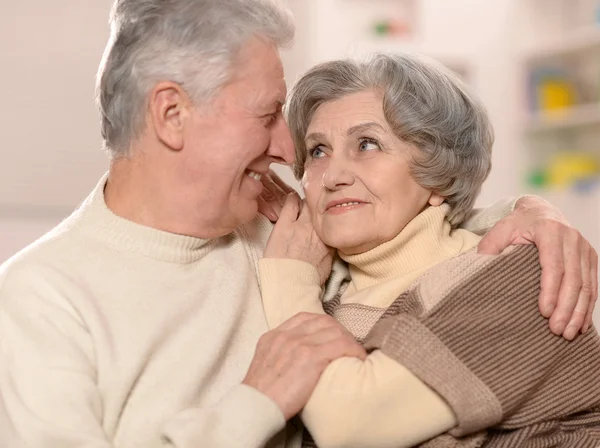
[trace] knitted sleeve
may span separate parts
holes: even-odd
[[[353,448],[392,446],[399,447],[412,446],[446,431],[454,426],[456,421],[448,405],[435,393],[404,367],[379,351],[375,351],[364,361],[346,357],[335,360],[328,365],[300,416],[320,448],[346,447]],[[269,327],[274,328],[299,312],[324,314],[323,305],[320,300],[319,276],[315,268],[309,264],[295,260],[277,259],[262,259],[259,264],[263,304]]]
[[[0,447],[18,447],[71,448],[79,447],[110,448],[114,446],[103,427],[103,396],[97,385],[97,379],[94,342],[85,322],[66,297],[72,294],[85,294],[82,290],[51,268],[38,266],[15,270],[0,276]],[[263,448],[270,438],[284,427],[284,417],[277,405],[264,395],[247,386],[238,385],[227,392],[219,402],[209,408],[191,408],[173,416],[166,424],[163,446],[174,448],[209,446],[213,448]]]
[[[514,211],[515,204],[520,197],[509,197],[500,200],[488,207],[473,210],[461,224],[460,227],[479,235],[483,235],[488,231],[500,220],[507,216]]]
[[[481,256],[472,251],[442,263],[425,275],[417,286],[398,298],[372,330],[365,343],[368,349],[381,351],[403,365],[446,400],[457,416],[458,426],[449,432],[454,436],[462,436],[489,427],[516,429],[583,410],[599,402],[600,392],[595,373],[600,365],[598,335],[592,330],[571,343],[551,333],[545,320],[540,314],[537,307],[540,284],[540,269],[535,246],[512,246],[498,256]]]

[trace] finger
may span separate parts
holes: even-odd
[[[295,191],[292,187],[287,184],[272,170],[269,170],[269,175],[274,184],[282,191],[283,191],[284,198],[287,194],[295,192]]]
[[[311,222],[312,218],[309,207],[307,205],[305,200],[301,200],[301,208],[300,213],[297,220],[300,223],[307,223]]]
[[[318,356],[327,361],[330,362],[341,357],[354,357],[362,360],[366,359],[367,355],[366,350],[360,344],[350,337],[350,338],[338,337],[316,345]]]
[[[589,328],[592,323],[593,317],[593,313],[597,299],[598,295],[598,256],[596,251],[591,247],[590,254],[590,267],[591,269],[590,274],[592,285],[592,291],[588,308],[586,316],[582,330],[583,333],[587,332]]]
[[[276,330],[281,331],[289,331],[306,323],[307,322],[323,315],[319,314],[309,313],[305,312],[301,312],[293,316],[277,327],[276,326]]]
[[[587,315],[592,293],[591,271],[590,264],[590,255],[591,249],[588,243],[583,241],[580,257],[581,268],[582,284],[573,313],[567,326],[563,334],[563,337],[568,340],[573,340],[583,327],[586,315]]]
[[[581,239],[578,232],[574,231],[570,231],[564,239],[563,244],[564,272],[559,290],[558,299],[555,310],[550,318],[550,328],[555,334],[560,335],[565,331],[566,327],[570,320],[576,305],[580,292],[582,284],[582,279],[580,255],[581,251]]]
[[[263,185],[263,194],[266,200],[272,202],[276,202],[282,206],[288,193],[285,191],[273,180],[272,176],[275,173],[269,172],[271,173],[262,176],[261,181]]]
[[[514,220],[509,218],[505,218],[501,220],[493,227],[489,231],[480,242],[478,246],[478,253],[493,255],[499,254],[503,250],[511,244],[514,234]]]
[[[540,265],[541,265],[541,279],[539,303],[539,308],[542,315],[547,318],[551,317],[556,308],[564,272],[564,258],[562,242],[557,244],[558,239],[551,237],[546,232],[542,232],[536,244],[538,248]]]
[[[273,223],[277,222],[278,218],[278,214],[271,204],[264,199],[261,195],[258,199],[258,211],[266,217]]]
[[[279,216],[279,220],[283,222],[295,222],[298,218],[300,211],[301,205],[301,201],[299,197],[296,193],[290,193],[287,197],[285,201],[284,205]]]

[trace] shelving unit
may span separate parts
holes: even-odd
[[[531,114],[526,121],[524,128],[527,133],[532,134],[547,132],[554,132],[592,126],[600,126],[600,103],[593,103],[580,105],[570,108],[549,112],[539,112]]]
[[[596,26],[587,26],[580,29],[576,29],[558,37],[554,36],[549,40],[541,42],[534,46],[524,49],[522,53],[522,58],[526,60],[528,63],[541,62],[584,52],[600,47],[600,27]]]
[[[521,111],[522,152],[518,165],[523,167],[522,179],[526,179],[531,171],[544,166],[552,160],[555,154],[586,153],[600,159],[600,23],[596,23],[600,9],[600,1],[584,0],[526,0],[525,7],[530,8],[528,18],[521,23],[521,32],[531,38],[515,51],[523,71]],[[525,191],[542,196],[560,208],[571,223],[600,251],[600,181],[591,182],[588,189],[577,189],[573,187],[548,186],[544,188],[535,188],[531,185],[523,187]],[[572,106],[550,110],[532,110],[531,96],[539,94],[538,90],[533,91],[529,75],[535,69],[555,71],[563,74],[576,89],[575,102]]]

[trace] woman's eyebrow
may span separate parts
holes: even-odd
[[[305,137],[305,141],[314,140],[324,140],[326,137],[324,133],[318,132],[314,132],[307,134],[307,136]]]
[[[356,133],[362,132],[366,130],[372,129],[374,128],[381,131],[385,131],[385,129],[379,124],[375,122],[366,122],[368,123],[364,123],[354,126],[350,127],[347,132],[348,137],[349,136]]]

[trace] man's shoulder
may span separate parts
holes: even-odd
[[[20,283],[32,285],[39,281],[43,281],[49,277],[58,275],[62,271],[67,272],[69,263],[77,265],[77,257],[82,263],[85,258],[85,246],[82,242],[82,237],[78,234],[76,222],[77,217],[75,212],[52,229],[24,248],[0,265],[0,295],[10,285]],[[80,254],[79,258],[75,254]]]
[[[242,237],[259,252],[258,256],[261,257],[267,242],[274,226],[265,216],[259,213],[252,221],[241,226],[238,230]]]

